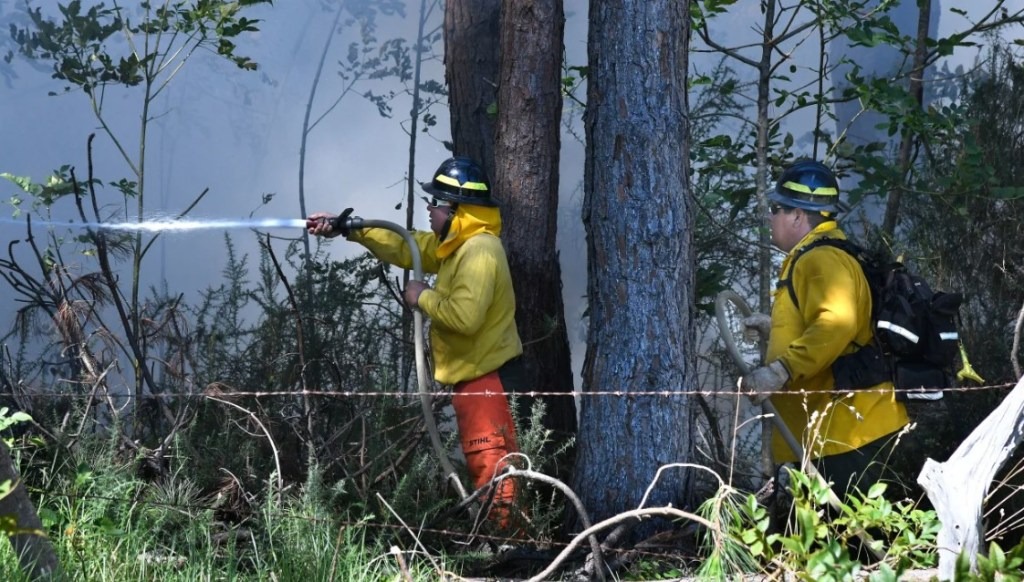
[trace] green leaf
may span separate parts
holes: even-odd
[[[1018,186],[1001,186],[999,187],[993,187],[990,191],[993,196],[999,199],[1012,200],[1024,198],[1024,187]]]
[[[713,80],[710,76],[706,75],[696,75],[689,78],[689,84],[690,88],[701,86],[709,86],[713,84]],[[566,79],[572,79],[574,84],[575,79],[569,77]]]
[[[887,487],[885,483],[879,482],[874,484],[870,487],[866,497],[869,499],[877,499],[881,498]]]
[[[799,542],[803,552],[809,551],[813,543],[816,530],[816,514],[812,511],[804,507],[798,507],[796,510],[796,517],[798,525]]]
[[[33,184],[29,177],[17,176],[5,172],[0,174],[0,177],[4,178],[10,181],[26,192],[32,194],[37,193],[41,188],[40,186]]]
[[[0,409],[0,431],[4,430],[16,424],[32,421],[32,417],[26,413],[21,411],[16,412],[8,416],[7,414],[8,410],[5,406],[4,408]]]
[[[995,572],[1001,572],[1005,568],[1006,560],[1006,556],[1000,547],[994,541],[990,546],[988,556],[989,562]]]
[[[732,147],[733,141],[731,136],[723,134],[711,137],[701,142],[698,147],[707,148],[713,147],[720,148],[727,148]]]

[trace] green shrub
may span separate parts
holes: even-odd
[[[866,573],[873,580],[897,580],[907,570],[931,567],[937,560],[935,543],[940,524],[934,512],[919,509],[910,501],[891,502],[884,497],[885,483],[876,484],[864,495],[852,495],[836,509],[828,506],[829,488],[823,482],[796,471],[790,471],[793,504],[790,522],[782,533],[773,531],[768,512],[752,494],[741,496],[730,490],[720,492],[717,498],[705,503],[705,516],[718,522],[724,533],[723,539],[706,544],[707,558],[700,572],[714,579],[729,578],[736,574],[758,570],[776,570],[800,580],[827,581],[853,580]],[[867,532],[870,542],[858,537],[858,532]],[[872,551],[880,557],[877,561],[869,558]],[[864,562],[855,554],[866,556]]]

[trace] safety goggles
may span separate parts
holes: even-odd
[[[771,215],[775,215],[782,211],[787,211],[793,209],[791,208],[774,202],[770,202],[768,208]]]
[[[423,197],[421,198],[431,207],[437,208],[446,207],[451,207],[454,205],[451,201],[442,200],[436,197],[429,198]]]

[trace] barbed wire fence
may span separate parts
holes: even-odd
[[[326,390],[237,390],[218,382],[216,391],[168,392],[147,395],[146,398],[156,398],[168,400],[203,400],[222,401],[237,398],[265,399],[307,397],[334,399],[355,398],[372,398],[409,399],[412,403],[421,397],[420,393],[397,390],[353,391],[342,392]],[[638,391],[600,389],[577,392],[573,395],[579,398],[619,398],[628,397],[677,398],[681,397],[726,398],[743,402],[748,393],[740,390],[733,383],[721,383],[714,388]],[[185,512],[209,511],[211,507],[208,503],[194,504],[169,502],[151,499],[127,498],[91,494],[77,495],[59,491],[34,490],[36,494],[78,501],[96,500],[117,503],[132,503],[172,509]],[[275,519],[304,520],[310,523],[327,523],[339,527],[363,527],[399,534],[407,530],[405,525],[371,520],[351,520],[302,515],[293,511],[263,511]],[[522,544],[522,538],[425,526],[416,528],[417,535],[428,534],[438,536],[457,542],[472,540],[488,541],[497,544]],[[13,397],[36,399],[58,398],[63,399],[94,399],[96,395],[70,392],[21,392]],[[975,393],[1010,390],[1015,384],[1002,383],[979,386],[961,386],[942,389],[944,393]],[[652,558],[662,556],[663,552],[601,546],[601,552],[611,555],[619,553]],[[526,391],[516,392],[515,396],[542,397],[567,397],[565,392]],[[572,543],[545,539],[542,544],[551,549],[568,549]],[[429,396],[443,399],[451,395],[451,390],[434,390]],[[805,391],[789,391],[788,394],[810,394]],[[911,393],[921,391],[903,389],[896,392]],[[134,396],[114,396],[114,398],[134,398]],[[485,398],[488,393],[478,394]]]

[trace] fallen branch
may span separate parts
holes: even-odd
[[[526,582],[540,582],[547,579],[576,548],[580,544],[582,539],[587,538],[606,528],[627,520],[638,519],[651,516],[665,516],[686,519],[696,522],[720,534],[718,526],[698,515],[669,507],[660,507],[658,508],[638,509],[624,512],[606,519],[583,531],[566,546],[549,566],[535,577],[531,578]]]
[[[205,398],[233,407],[249,416],[260,428],[266,437],[272,449],[274,458],[278,485],[277,489],[278,501],[280,503],[280,497],[284,488],[283,478],[281,468],[278,450],[272,436],[268,430],[254,413],[238,405],[215,397],[207,394]]]
[[[378,499],[408,532],[413,539],[416,545],[424,552],[436,572],[443,577],[444,571],[439,564],[435,561],[426,548],[421,542],[413,530],[405,523],[399,515],[387,502],[379,493],[375,493]]]
[[[939,579],[952,581],[958,556],[965,552],[970,560],[972,571],[976,569],[978,552],[983,532],[981,516],[983,500],[996,473],[1024,435],[1024,377],[1006,398],[964,441],[945,463],[927,459],[917,480],[933,503],[942,525],[937,536],[939,560]]]

